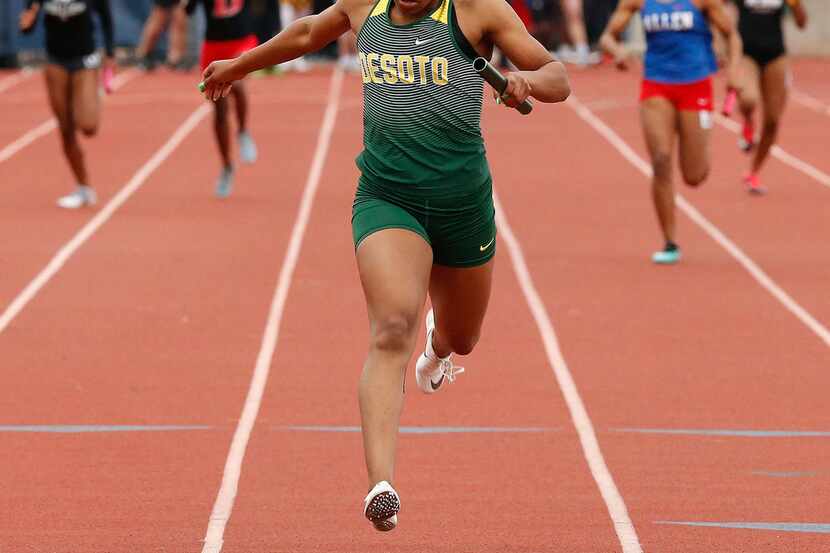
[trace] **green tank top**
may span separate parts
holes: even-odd
[[[357,38],[357,47],[361,63],[364,98],[364,149],[356,161],[364,176],[372,180],[422,188],[438,185],[480,186],[490,178],[480,126],[484,82],[473,69],[471,56],[464,51],[456,39],[451,0],[444,0],[434,12],[411,24],[395,26],[388,16],[393,0],[379,0],[364,24]]]

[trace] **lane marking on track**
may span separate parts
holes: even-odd
[[[830,116],[830,105],[827,105],[818,99],[801,91],[791,89],[791,97],[798,103],[814,111]]]
[[[39,71],[26,68],[0,80],[0,93],[4,92],[17,85],[27,80]]]
[[[50,118],[24,134],[0,150],[0,163],[4,162],[35,141],[51,132],[57,128],[57,122],[55,118]],[[129,69],[115,76],[112,82],[113,90],[118,90],[141,73],[135,69]]]
[[[534,284],[520,244],[510,226],[504,208],[494,191],[494,201],[496,208],[498,230],[507,247],[518,281],[540,333],[549,362],[563,395],[579,438],[588,466],[606,505],[623,553],[643,553],[636,531],[630,518],[624,501],[612,477],[601,451],[594,428],[560,348],[558,339],[544,304]]]
[[[81,228],[75,236],[61,248],[42,271],[25,287],[0,316],[0,334],[4,331],[12,321],[64,265],[84,243],[92,237],[112,216],[147,180],[164,162],[210,111],[210,106],[202,104],[185,120],[162,147],[140,168],[117,194]]]
[[[15,433],[100,433],[123,432],[144,432],[167,431],[205,430],[213,428],[211,426],[199,425],[0,425],[0,432]]]
[[[549,427],[504,427],[448,426],[402,426],[398,428],[400,434],[412,434],[416,435],[431,434],[483,433],[527,433],[556,432],[560,429]],[[273,428],[278,431],[310,432],[327,433],[358,433],[362,430],[360,426],[282,426]]]
[[[649,428],[614,428],[613,432],[666,435],[716,436],[723,437],[777,438],[781,437],[785,438],[798,437],[830,437],[830,432],[824,431],[804,431],[782,430],[757,430],[735,429],[671,429]]]
[[[717,243],[729,253],[754,279],[817,336],[826,346],[830,347],[830,331],[799,304],[730,239],[705,217],[681,195],[677,193],[676,198],[677,206],[696,224]],[[652,177],[651,166],[633,150],[621,137],[572,95],[567,103],[577,114],[582,119],[611,144],[622,156],[647,177]]]
[[[328,153],[337,115],[343,79],[342,71],[338,67],[332,74],[326,108],[318,136],[317,144],[277,283],[248,393],[232,440],[224,469],[221,484],[210,517],[205,536],[202,553],[219,553],[222,549],[224,532],[233,510],[246,449],[257,417],[277,343],[285,305],[299,256],[314,200]]]
[[[729,529],[760,530],[783,532],[811,533],[830,534],[830,524],[810,523],[757,522],[694,522],[672,521],[655,521],[654,524],[669,525],[678,525],[698,527],[724,528]]]
[[[773,471],[762,471],[758,470],[756,471],[752,471],[752,475],[764,476],[776,478],[796,478],[813,477],[819,474],[816,472],[811,472],[795,471],[791,472]]]
[[[785,164],[807,175],[826,187],[830,188],[830,176],[814,166],[789,153],[776,144],[770,150],[771,155]],[[729,119],[718,113],[715,113],[715,120],[723,127],[736,134],[741,134],[741,125],[735,121]]]

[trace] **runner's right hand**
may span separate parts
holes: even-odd
[[[204,95],[207,99],[215,101],[228,95],[231,89],[233,82],[242,79],[245,75],[237,67],[234,60],[220,60],[211,63],[203,73]]]

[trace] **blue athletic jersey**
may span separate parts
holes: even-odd
[[[645,0],[640,14],[646,36],[647,48],[645,58],[645,79],[653,81],[672,84],[682,84],[700,81],[718,70],[712,44],[712,34],[707,21],[700,9],[690,0]]]

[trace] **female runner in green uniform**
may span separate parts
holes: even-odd
[[[416,380],[421,391],[432,394],[461,371],[452,364],[451,354],[468,355],[478,340],[490,293],[496,233],[490,176],[480,129],[483,83],[472,67],[472,60],[478,55],[489,57],[496,46],[522,70],[507,74],[508,85],[500,99],[512,108],[531,96],[542,102],[562,102],[571,92],[564,67],[528,34],[518,17],[504,0],[341,0],[320,14],[299,19],[270,41],[233,60],[214,61],[204,72],[205,95],[214,100],[227,95],[233,82],[258,69],[282,63],[319,49],[350,30],[356,33],[364,86],[364,149],[357,161],[362,173],[354,202],[352,223],[358,267],[369,313],[371,340],[359,387],[363,437],[370,491],[364,502],[364,514],[379,531],[395,528],[400,501],[392,485],[397,433],[403,401],[405,369],[413,353],[422,309],[428,293],[433,307],[427,318],[427,345],[416,366]]]

